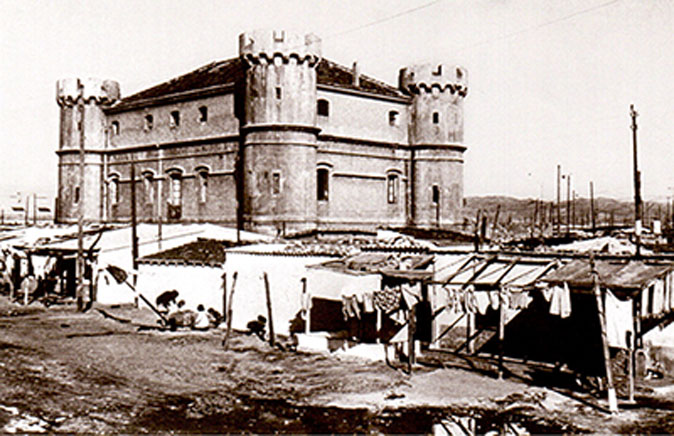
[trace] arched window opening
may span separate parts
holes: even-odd
[[[317,201],[328,201],[329,197],[329,170],[324,168],[319,168],[317,171]]]
[[[153,115],[149,114],[145,116],[145,121],[144,126],[145,130],[149,131],[153,129]]]
[[[169,124],[171,128],[175,128],[179,126],[180,124],[180,112],[178,111],[172,111],[170,114],[169,120]]]
[[[279,195],[281,190],[281,175],[280,171],[275,171],[273,172],[272,173],[272,180],[271,187],[272,195]]]
[[[174,172],[169,175],[170,181],[170,188],[169,203],[173,206],[180,206],[182,199],[182,174],[178,172]]]
[[[317,103],[317,113],[319,116],[323,116],[328,117],[329,115],[329,101],[328,101],[324,99],[320,99]]]
[[[389,204],[393,204],[398,202],[399,190],[399,176],[396,174],[389,174],[387,177],[387,200]]]
[[[155,193],[154,189],[154,185],[153,174],[148,172],[148,173],[143,174],[143,182],[145,198],[145,203],[150,204],[154,202]]]
[[[198,172],[199,192],[199,199],[200,203],[206,203],[208,194],[208,172],[205,170],[201,170]]]
[[[120,125],[118,121],[112,121],[111,126],[111,131],[113,136],[115,136],[119,134],[120,130]]]
[[[115,204],[119,203],[119,181],[117,177],[110,179],[108,186],[108,193],[111,204]]]
[[[80,188],[79,186],[75,186],[74,191],[74,203],[77,204],[79,203],[80,199]]]
[[[438,124],[439,122],[439,114],[438,112],[434,112],[432,115],[432,120],[433,124]]]
[[[438,204],[440,200],[440,191],[438,185],[433,185],[432,188],[432,201],[434,204]]]

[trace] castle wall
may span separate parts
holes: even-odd
[[[416,149],[413,164],[414,181],[413,185],[414,193],[414,224],[421,227],[446,226],[459,221],[463,198],[463,150],[452,150],[439,148]],[[434,200],[434,186],[437,187],[437,196]]]
[[[235,117],[234,92],[223,95],[204,97],[188,101],[177,102],[161,105],[110,113],[107,118],[108,127],[114,122],[119,123],[119,134],[110,136],[110,147],[116,148],[139,145],[169,143],[222,136],[239,134],[239,120]],[[171,126],[171,114],[174,110],[180,113],[180,126]],[[199,107],[206,107],[208,112],[208,118],[206,122],[200,121]],[[146,115],[152,115],[153,119],[152,128],[148,129],[146,125]]]
[[[107,194],[107,201],[110,219],[114,221],[126,221],[130,219],[131,207],[130,203],[131,191],[130,165],[132,154],[135,164],[137,217],[139,221],[156,221],[160,209],[163,222],[169,220],[169,202],[171,191],[171,174],[179,174],[181,182],[181,221],[194,222],[217,222],[236,223],[236,198],[235,161],[238,150],[238,141],[229,141],[196,145],[188,145],[129,152],[121,152],[109,155],[107,165],[107,182],[117,177],[120,202],[116,203]],[[200,171],[206,171],[206,201],[202,201]],[[154,196],[150,199],[146,190],[147,185],[144,179],[147,174],[152,174],[151,192]]]
[[[329,104],[329,116],[317,116],[318,125],[321,129],[321,134],[388,142],[399,144],[408,142],[408,129],[409,119],[408,114],[409,104],[401,103],[375,98],[368,98],[362,96],[318,89],[317,98],[327,100]],[[389,114],[392,110],[398,113],[397,121],[393,126],[389,122]]]
[[[370,145],[344,142],[337,140],[323,140],[318,143],[317,168],[328,168],[330,176],[328,201],[318,201],[318,221],[321,228],[339,227],[344,225],[373,227],[391,225],[405,225],[408,208],[407,197],[409,150],[385,145]],[[388,175],[397,176],[394,202],[388,202]]]

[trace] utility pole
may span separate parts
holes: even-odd
[[[576,195],[575,188],[572,192],[572,205],[571,203],[572,211],[572,216],[571,220],[572,224],[572,228],[575,228],[576,224]]]
[[[561,201],[560,196],[560,187],[561,169],[561,165],[557,164],[557,209],[556,207],[557,216],[555,230],[556,228],[556,233],[559,234],[560,232],[561,213],[560,210],[561,206],[560,201]]]
[[[638,169],[637,137],[637,127],[636,118],[638,114],[634,108],[634,104],[630,104],[630,115],[632,120],[632,124],[631,126],[633,134],[633,164],[634,166],[633,171],[635,195],[635,230],[636,256],[640,256],[640,236],[642,213],[642,203],[640,191],[641,183],[641,175]]]
[[[132,159],[130,170],[130,177],[131,181],[130,185],[131,189],[131,235],[132,257],[132,264],[134,272],[133,279],[133,284],[135,289],[137,278],[137,274],[136,274],[138,266],[137,262],[138,256],[138,242],[136,224],[137,217],[136,216],[136,192],[135,185],[136,181],[135,174],[135,164]],[[136,301],[136,306],[138,306],[138,301]]]
[[[595,212],[594,205],[594,196],[593,183],[594,182],[590,181],[590,202],[591,218],[592,232],[594,233],[596,230]]]
[[[84,187],[85,165],[85,107],[82,93],[83,89],[82,84],[78,84],[78,94],[77,105],[79,137],[79,167],[78,184],[76,187],[76,195],[78,203],[78,219],[76,273],[77,282],[76,293],[77,311],[84,311],[86,306],[84,301],[85,295],[84,282],[85,268],[83,252],[84,203]]]
[[[570,211],[571,201],[571,174],[567,174],[569,175],[566,175],[567,181],[567,215],[566,219],[567,227],[567,238],[570,234],[570,221],[571,215]]]

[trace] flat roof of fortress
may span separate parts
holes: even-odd
[[[197,91],[219,86],[233,85],[244,78],[245,72],[245,63],[239,57],[210,63],[190,72],[124,98],[114,105],[114,109],[122,109],[128,106],[135,106],[142,101],[149,101],[183,93]],[[335,87],[390,97],[404,98],[408,96],[397,88],[363,74],[359,74],[359,86],[353,85],[353,72],[351,68],[343,66],[326,59],[322,59],[317,66],[317,84],[322,85],[327,85]]]

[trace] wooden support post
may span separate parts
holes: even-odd
[[[304,307],[305,313],[305,333],[309,334],[311,330],[311,297],[308,293],[307,284],[307,279],[303,277],[301,280],[302,284],[302,299]]]
[[[474,349],[474,341],[473,343],[475,328],[476,330],[475,321],[475,313],[467,313],[467,319],[466,317],[467,323],[467,350],[468,354],[473,354],[475,350]]]
[[[222,287],[223,291],[222,296],[222,311],[223,317],[227,317],[227,274],[223,273],[221,277],[222,277]]]
[[[613,383],[613,379],[611,367],[611,362],[607,338],[606,318],[605,317],[603,297],[597,278],[598,273],[595,268],[594,256],[590,256],[590,260],[592,272],[592,279],[594,292],[596,300],[598,314],[601,332],[602,345],[607,382],[609,409],[612,413],[618,412],[617,398],[615,388]]]
[[[264,272],[263,275],[264,284],[265,288],[266,298],[268,316],[269,332],[269,345],[273,347],[275,346],[275,338],[273,320],[272,304],[271,300],[270,289],[267,272]]]
[[[380,309],[376,307],[376,342],[381,344],[382,340],[381,336],[382,326],[382,313]]]
[[[634,396],[635,384],[634,378],[635,366],[635,357],[634,340],[634,336],[632,332],[627,332],[628,359],[628,397],[628,401],[633,404],[635,400]]]
[[[414,310],[414,306],[408,310],[408,370],[411,375],[413,367],[415,363],[415,341],[414,339],[416,327],[416,322]]]
[[[506,311],[507,307],[504,307],[502,295],[504,291],[501,287],[499,290],[499,319],[498,332],[499,348],[498,371],[498,379],[503,378],[504,368],[503,362],[504,358],[504,347],[505,325],[507,312]]]
[[[222,344],[225,350],[227,350],[229,337],[230,336],[232,320],[232,312],[233,296],[235,291],[238,273],[239,272],[234,272],[232,280],[232,285],[229,296],[227,300],[226,323],[226,331],[223,340]]]

